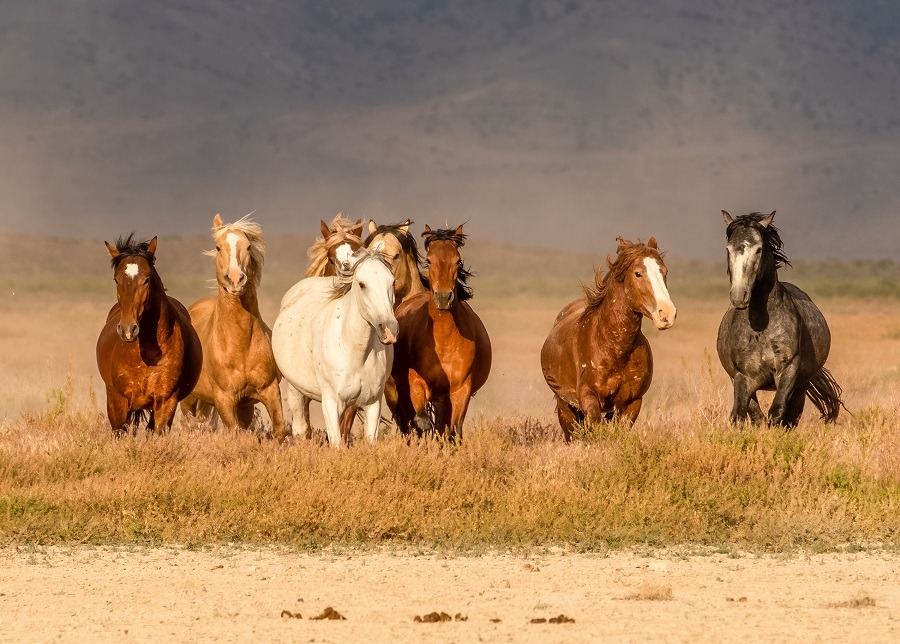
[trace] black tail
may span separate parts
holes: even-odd
[[[150,420],[150,410],[133,410],[128,413],[126,427],[133,432],[137,430],[139,426],[142,426]]]
[[[826,422],[833,422],[837,419],[840,409],[844,405],[842,399],[842,389],[824,366],[808,383],[806,394],[820,412],[822,419]]]

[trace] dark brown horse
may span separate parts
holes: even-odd
[[[459,250],[466,241],[462,228],[432,231],[427,225],[423,233],[428,271],[427,283],[429,290],[408,297],[395,311],[400,328],[394,351],[392,375],[396,388],[396,398],[388,401],[394,411],[399,428],[404,434],[416,429],[420,435],[428,431],[449,432],[450,439],[461,439],[463,423],[471,397],[485,384],[490,372],[492,355],[490,339],[483,324],[467,302],[473,295],[467,284],[470,273],[464,268]],[[391,398],[391,388],[387,388],[386,394]]]
[[[117,241],[115,247],[105,242],[112,259],[118,302],[111,309],[97,343],[97,365],[107,391],[107,414],[112,427],[117,432],[138,421],[145,410],[149,412],[148,429],[170,429],[178,402],[190,394],[198,380],[202,364],[202,348],[188,313],[180,302],[166,295],[163,284],[154,266],[157,238],[136,244],[133,234]]]
[[[584,286],[585,297],[569,304],[558,316],[541,352],[541,366],[546,381],[556,397],[557,413],[566,440],[570,440],[575,423],[586,421],[593,423],[619,416],[631,424],[635,421],[652,377],[652,357],[648,341],[641,331],[643,317],[651,318],[659,330],[669,329],[675,321],[676,309],[669,296],[666,284],[667,270],[655,239],[651,237],[647,244],[630,242],[620,238],[616,260],[607,257],[608,273],[604,276],[597,269],[594,286]]]

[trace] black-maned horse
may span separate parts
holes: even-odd
[[[842,405],[841,389],[824,365],[830,351],[831,337],[825,318],[807,294],[793,284],[778,281],[778,269],[785,264],[789,265],[778,230],[772,224],[775,212],[769,214],[753,213],[732,218],[727,212],[722,211],[727,227],[727,256],[731,305],[721,321],[716,348],[721,362],[734,383],[734,405],[730,420],[736,423],[747,419],[760,424],[764,419],[757,397],[757,390],[772,390],[776,392],[768,414],[769,423],[793,427],[798,423],[808,396],[826,422],[835,421]]]

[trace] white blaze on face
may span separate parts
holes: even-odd
[[[126,266],[124,271],[125,275],[131,278],[135,278],[139,272],[139,266],[135,263],[130,263],[126,265]]]
[[[655,259],[647,256],[643,261],[648,279],[650,280],[656,302],[653,318],[659,328],[666,328],[674,323],[676,308],[670,297],[667,287],[660,268],[659,262]],[[666,318],[667,322],[662,322],[662,318]]]
[[[353,253],[350,244],[345,243],[338,246],[335,250],[335,256],[338,263],[344,270],[348,270],[351,266],[351,261]]]
[[[235,270],[241,272],[237,262],[237,244],[239,237],[236,233],[230,232],[226,236],[226,242],[229,246],[230,252],[229,267],[229,271]]]

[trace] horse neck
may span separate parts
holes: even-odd
[[[400,304],[400,300],[424,291],[425,289],[422,283],[418,267],[415,263],[413,257],[407,254],[404,262],[406,273],[407,287],[403,293],[398,296],[396,304]]]
[[[749,309],[763,309],[767,308],[770,299],[779,297],[783,290],[778,279],[778,274],[773,258],[768,258],[764,269],[752,287]]]
[[[144,333],[145,327],[148,333],[152,330],[154,335],[157,339],[170,337],[176,317],[161,280],[157,274],[151,278],[152,287],[140,321],[141,335]]]
[[[617,357],[630,354],[641,332],[642,315],[634,311],[628,303],[625,295],[623,283],[615,281],[610,287],[603,300],[595,312],[589,316],[590,332],[592,336],[602,339],[603,344]]]
[[[216,313],[219,323],[226,323],[230,320],[236,322],[235,329],[230,329],[229,333],[247,334],[251,332],[253,319],[261,319],[255,285],[251,284],[239,296],[231,294],[220,285],[216,305]]]
[[[361,304],[360,306],[358,289],[355,285],[340,301],[345,313],[341,315],[339,324],[341,336],[351,345],[364,350],[370,343],[372,336],[372,328],[362,315]]]

